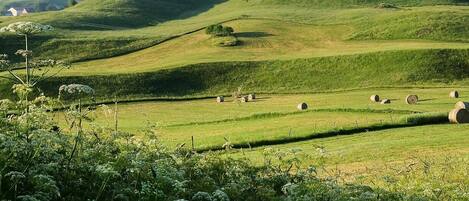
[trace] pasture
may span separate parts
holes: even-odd
[[[449,124],[448,115],[458,101],[469,101],[469,3],[463,0],[390,0],[385,3],[375,0],[360,1],[350,0],[86,0],[62,11],[38,13],[17,17],[0,17],[0,28],[15,22],[28,21],[52,25],[56,29],[29,37],[29,46],[35,54],[23,51],[23,58],[14,53],[25,46],[24,39],[10,32],[0,34],[0,55],[1,70],[0,93],[0,100],[0,163],[8,173],[0,172],[0,200],[34,199],[49,200],[176,200],[204,201],[314,200],[311,196],[325,196],[316,200],[469,200],[469,128],[467,124]],[[24,59],[36,68],[34,80],[50,72],[33,60],[46,58],[59,59],[72,63],[71,67],[30,86],[29,69],[22,68]],[[231,95],[256,94],[257,98],[246,103]],[[232,28],[225,36],[206,27]],[[417,104],[405,103],[409,95],[418,95]],[[383,103],[370,101],[371,95],[379,95]],[[455,89],[461,94],[457,99],[449,96]],[[309,106],[305,111],[297,108],[302,102]],[[217,102],[217,96],[224,96],[224,102]],[[52,101],[59,97],[63,104]],[[229,40],[231,45],[219,45]]]
[[[258,99],[247,103],[241,103],[230,98],[226,98],[224,103],[218,103],[212,98],[198,100],[160,101],[148,101],[129,103],[122,103],[118,105],[118,116],[119,130],[131,132],[137,132],[147,126],[157,126],[156,133],[161,142],[171,147],[182,144],[191,145],[191,138],[194,137],[196,149],[219,148],[227,141],[234,144],[250,144],[254,145],[262,141],[275,141],[272,143],[282,143],[282,140],[335,131],[343,129],[364,128],[387,124],[399,124],[403,123],[405,116],[430,113],[439,113],[445,118],[456,102],[468,97],[469,89],[465,88],[458,88],[462,96],[458,99],[449,98],[449,92],[455,89],[449,88],[379,88],[377,89],[367,89],[309,94],[258,94]],[[94,116],[100,125],[114,126],[114,104],[109,104],[108,106],[99,108],[94,112]],[[392,101],[390,105],[383,105],[371,102],[368,97],[373,94],[377,94]],[[409,105],[405,103],[405,97],[409,94],[418,94],[420,101],[415,105]],[[309,106],[308,111],[299,111],[296,107],[300,102],[306,102]],[[57,118],[61,119],[61,114],[57,113]]]

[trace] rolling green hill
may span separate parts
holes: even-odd
[[[345,56],[336,56],[305,59],[266,61],[224,62],[193,64],[177,68],[160,70],[153,72],[108,75],[66,76],[42,83],[40,87],[51,95],[56,94],[59,86],[65,83],[86,83],[96,89],[98,99],[103,100],[110,99],[116,96],[128,99],[137,99],[143,97],[186,97],[215,96],[221,94],[230,94],[242,85],[244,90],[267,93],[296,93],[315,92],[356,88],[400,86],[459,86],[469,83],[469,50],[425,50],[391,51]],[[7,94],[9,87],[3,90]]]
[[[289,28],[318,26],[313,28],[326,34],[334,33],[338,29],[342,35],[334,39],[349,40],[363,40],[418,39],[452,41],[467,41],[469,23],[467,6],[446,6],[414,7],[399,9],[383,9],[375,8],[377,3],[367,1],[368,4],[354,3],[360,7],[349,9],[342,9],[326,7],[320,8],[303,7],[301,3],[281,4],[264,1],[247,1],[241,0],[219,1],[211,0],[197,1],[197,6],[192,6],[194,1],[153,1],[149,2],[141,1],[98,1],[88,0],[72,8],[59,12],[42,13],[25,17],[0,19],[0,27],[15,21],[28,20],[51,24],[59,29],[48,38],[39,41],[32,47],[37,47],[38,56],[61,57],[73,61],[79,61],[116,56],[153,46],[166,39],[196,30],[212,24],[240,18],[274,20],[279,20],[278,24],[272,24],[265,29],[271,29],[285,26]],[[0,48],[10,54],[21,46],[10,36],[1,36]],[[441,1],[437,4],[452,3],[447,1]],[[290,30],[280,34],[289,35]],[[284,22],[299,23],[292,25]],[[245,26],[240,21],[239,26]],[[417,5],[425,5],[425,2]],[[261,36],[254,39],[262,39]],[[102,45],[108,43],[114,45]]]
[[[468,155],[467,125],[449,125],[448,113],[457,101],[469,101],[469,0],[388,0],[381,7],[382,0],[85,0],[78,5],[61,11],[40,13],[17,17],[0,17],[0,26],[20,21],[32,21],[53,25],[57,30],[32,37],[30,45],[36,58],[53,58],[71,61],[74,66],[36,85],[40,90],[34,93],[56,98],[60,86],[66,84],[84,84],[94,88],[92,97],[81,98],[79,104],[92,104],[89,109],[71,107],[66,111],[61,108],[73,103],[73,100],[60,100],[65,104],[44,108],[47,112],[34,118],[42,119],[49,114],[57,125],[52,130],[76,132],[75,146],[79,147],[82,132],[98,146],[108,138],[122,135],[128,142],[146,136],[190,158],[183,150],[200,152],[225,149],[227,155],[257,159],[266,153],[264,147],[275,149],[290,149],[294,156],[303,155],[294,150],[301,147],[308,155],[319,151],[321,156],[306,159],[306,164],[324,163],[316,170],[328,172],[327,177],[341,178],[339,166],[345,170],[351,182],[389,189],[397,187],[428,196],[434,200],[459,200],[469,194],[467,161]],[[14,113],[27,101],[21,101],[13,107],[3,98],[15,98],[11,92],[13,83],[2,79],[0,83],[0,104],[5,121],[16,120]],[[20,58],[13,53],[24,46],[23,38],[10,33],[0,35],[0,53],[8,53],[14,62],[21,65]],[[232,27],[235,33],[224,38],[207,34],[205,28],[214,24]],[[283,153],[271,152],[279,158],[265,161],[267,165],[290,159]],[[227,38],[239,40],[236,46],[222,47],[216,43]],[[406,99],[411,93],[419,96],[417,104],[410,104]],[[30,107],[34,111],[45,98],[34,99]],[[362,174],[379,178],[368,182],[360,181]],[[387,102],[370,101],[369,96],[377,94]],[[437,157],[438,166],[422,157]],[[404,171],[398,171],[396,164],[404,164]],[[415,175],[414,164],[423,170]],[[455,89],[461,96],[449,96]],[[29,117],[20,120],[29,126]],[[11,76],[6,72],[0,72],[0,77]],[[451,162],[446,156],[461,159]],[[373,167],[375,172],[369,174],[368,167]],[[80,152],[75,155],[85,155],[92,152]],[[284,173],[297,168],[292,165]],[[304,110],[303,103],[308,104],[308,109]],[[345,178],[340,185],[349,183]],[[107,190],[105,181],[101,188]],[[23,109],[28,116],[29,109]],[[71,89],[67,93],[78,92]],[[103,149],[103,153],[113,153]]]
[[[50,6],[60,6],[65,7],[69,4],[67,0],[3,0],[1,1],[0,2],[0,14],[2,14],[6,12],[9,8],[10,7],[30,7],[37,10],[43,10],[52,9],[54,8]]]
[[[377,8],[378,1],[296,1],[292,2],[267,0],[232,0],[226,1],[206,0],[202,2],[190,0],[166,1],[103,1],[87,0],[74,7],[62,11],[37,14],[16,18],[3,18],[1,25],[21,20],[30,20],[51,24],[57,27],[57,31],[34,38],[32,46],[39,57],[50,57],[82,62],[74,64],[74,68],[61,74],[60,78],[42,84],[43,89],[53,94],[60,83],[89,83],[99,91],[103,99],[110,94],[135,98],[142,96],[211,96],[221,93],[228,93],[242,84],[251,91],[274,92],[303,92],[344,89],[363,87],[413,85],[411,84],[439,85],[451,83],[465,83],[468,74],[469,8],[465,6],[443,6],[439,4],[468,3],[464,1],[389,1],[398,5],[398,9]],[[241,43],[238,47],[225,48],[213,46],[210,38],[201,30],[208,25],[221,22],[234,28]],[[24,43],[13,35],[1,35],[1,51],[11,54]],[[327,77],[337,77],[341,82],[332,82]]]
[[[457,4],[468,3],[468,0],[389,0],[385,1],[379,0],[258,0],[259,3],[264,4],[275,4],[286,5],[295,4],[314,7],[318,7],[322,8],[327,7],[342,8],[370,6],[376,6],[381,3],[385,3],[392,4],[396,6],[415,6],[430,5],[453,4]]]

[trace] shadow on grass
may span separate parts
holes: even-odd
[[[238,37],[251,38],[256,38],[263,37],[274,36],[274,35],[269,33],[263,32],[242,32],[234,34]]]
[[[52,14],[48,15],[48,23],[56,27],[78,30],[119,30],[131,28],[140,28],[148,26],[152,26],[172,20],[181,20],[196,16],[209,10],[218,4],[225,2],[227,0],[161,0],[157,1],[153,0],[129,0],[123,3],[110,1],[99,3],[95,0],[85,1],[72,8]]]
[[[437,100],[434,98],[430,98],[428,99],[424,99],[418,101],[420,102],[424,102],[428,101]]]
[[[317,139],[332,137],[336,136],[353,135],[363,133],[378,131],[401,128],[406,128],[422,126],[426,125],[430,125],[443,124],[448,123],[447,114],[432,113],[428,114],[419,114],[409,115],[402,118],[401,121],[394,123],[388,123],[376,124],[368,126],[351,128],[333,129],[328,131],[316,133],[312,133],[308,135],[302,136],[281,138],[279,139],[271,139],[261,140],[250,142],[233,143],[233,148],[236,149],[248,148],[248,149],[265,146],[278,145],[298,142],[310,140]],[[221,146],[212,146],[198,149],[196,150],[200,152],[215,151],[220,151],[225,149]]]

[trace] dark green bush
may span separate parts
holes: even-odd
[[[206,28],[206,34],[210,34],[209,35],[221,37],[222,36],[230,36],[234,33],[234,29],[231,27],[225,26],[219,25],[221,24],[217,24],[215,25],[211,25]]]

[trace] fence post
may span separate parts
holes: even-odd
[[[115,126],[114,124],[115,128],[115,133],[117,136],[118,130],[118,101],[116,96],[115,99],[115,105],[114,114]]]
[[[192,145],[192,151],[195,151],[195,145],[194,140],[194,136],[191,137]]]

